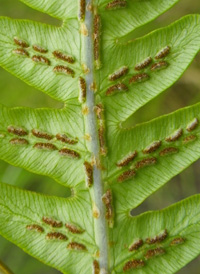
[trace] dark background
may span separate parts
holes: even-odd
[[[169,113],[177,109],[200,101],[200,54],[196,56],[193,63],[176,84],[160,96],[142,108],[130,119],[129,123],[143,122],[164,114]],[[150,197],[140,206],[134,210],[134,214],[140,213],[149,210],[154,210],[166,207],[189,196],[200,192],[200,171],[199,167],[200,161],[198,161],[173,179],[166,185]],[[0,103],[10,107],[17,106],[42,107],[51,107],[58,108],[62,107],[62,103],[56,101],[39,91],[29,86],[0,68]],[[48,178],[30,173],[20,168],[11,166],[8,164],[0,161],[0,181],[26,189],[45,193],[51,195],[64,196],[66,192],[65,188]],[[0,236],[0,259],[8,265],[15,274],[58,274],[59,272],[44,265],[27,254]],[[164,26],[185,15],[191,13],[200,13],[200,0],[182,0],[177,5],[153,22],[137,31],[134,35],[140,36],[154,29]],[[53,24],[60,25],[59,21],[37,11],[32,10],[17,0],[0,0],[0,15],[15,18],[31,19],[37,21]],[[200,274],[200,256],[177,273],[179,274]]]

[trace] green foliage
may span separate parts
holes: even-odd
[[[176,272],[200,253],[199,244],[200,215],[198,209],[200,199],[199,195],[193,196],[166,209],[156,212],[148,212],[138,216],[131,216],[131,210],[139,205],[149,196],[199,158],[200,153],[199,142],[200,135],[199,116],[200,104],[181,109],[171,114],[127,128],[126,123],[130,116],[177,81],[192,61],[200,47],[200,15],[189,15],[166,27],[155,31],[141,38],[129,39],[136,29],[151,21],[170,8],[178,1],[119,1],[127,7],[118,9],[109,9],[110,1],[104,0],[94,1],[94,24],[89,25],[90,11],[86,11],[86,26],[83,17],[81,21],[79,1],[22,0],[25,4],[62,20],[62,27],[57,27],[29,21],[0,17],[0,64],[4,68],[26,82],[65,104],[64,109],[40,109],[0,107],[0,159],[35,173],[51,177],[57,182],[71,189],[71,196],[67,198],[50,197],[23,190],[1,183],[0,188],[0,234],[17,245],[32,256],[64,273],[98,274],[98,263],[102,273],[159,273],[171,274]],[[86,102],[80,100],[80,79],[83,93],[86,84]],[[89,66],[94,57],[97,69]],[[91,40],[94,44],[94,53],[92,50]]]

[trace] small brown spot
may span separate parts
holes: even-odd
[[[188,130],[189,132],[194,130],[198,125],[199,122],[197,118],[195,118],[188,124],[186,130],[187,128],[187,132]]]
[[[130,253],[131,252],[139,249],[143,244],[144,243],[142,239],[140,239],[136,240],[129,248]]]
[[[98,104],[94,107],[94,111],[95,110],[98,120],[104,120],[104,108],[102,104],[100,103]]]
[[[106,96],[109,96],[114,94],[118,92],[123,92],[128,91],[128,87],[124,84],[122,83],[120,83],[109,87],[106,92]]]
[[[27,225],[26,228],[27,230],[32,231],[40,232],[40,233],[44,232],[44,231],[43,227],[40,226],[36,224],[30,224],[32,225]]]
[[[29,57],[29,55],[28,51],[25,51],[27,50],[20,48],[16,48],[18,49],[14,49],[13,52],[15,54],[20,55],[25,57]]]
[[[165,61],[159,61],[161,62],[154,63],[151,67],[151,71],[155,71],[167,68],[169,64]]]
[[[128,170],[126,171],[119,176],[117,180],[117,181],[121,183],[122,182],[123,182],[132,178],[136,175],[136,172],[133,170]]]
[[[79,14],[79,20],[82,21],[85,19],[86,4],[85,0],[79,0],[79,7],[80,5]]]
[[[98,219],[100,216],[100,212],[97,206],[95,205],[97,204],[93,204],[92,213],[93,213],[93,217],[96,219]]]
[[[36,129],[32,129],[32,133],[35,137],[44,139],[49,140],[53,139],[53,135],[51,135],[45,132],[42,132]]]
[[[180,237],[173,239],[170,244],[171,246],[180,245],[178,244],[183,244],[185,241],[185,239],[181,237]]]
[[[129,261],[124,265],[123,270],[123,272],[131,271],[130,270],[139,268],[144,266],[145,264],[143,260],[139,259],[134,259]]]
[[[10,133],[14,134],[18,136],[24,136],[28,135],[28,133],[25,129],[17,127],[12,126],[8,126],[7,131]]]
[[[145,73],[139,73],[141,74],[137,74],[132,77],[129,81],[130,84],[135,83],[140,83],[145,81],[149,79],[149,75]]]
[[[183,140],[183,143],[186,144],[188,143],[196,140],[196,136],[194,135],[188,135],[190,136],[186,136]]]
[[[166,57],[169,53],[171,48],[169,47],[171,46],[167,46],[165,47],[156,54],[155,59],[160,59]]]
[[[96,14],[94,17],[94,55],[95,65],[97,69],[99,69],[101,65],[100,62],[100,44],[101,28],[101,20],[100,15]]]
[[[84,163],[84,167],[86,176],[86,183],[87,187],[91,187],[93,184],[93,167],[90,162],[85,161]]]
[[[59,232],[51,232],[47,234],[46,237],[47,240],[61,240],[65,241],[68,240],[67,236],[66,236],[63,234]]]
[[[114,81],[122,77],[127,74],[129,69],[127,68],[129,67],[124,66],[123,67],[115,71],[113,74],[109,75],[109,79],[110,81]]]
[[[47,58],[41,55],[37,55],[39,56],[35,55],[31,58],[34,62],[48,65],[50,65],[50,60]]]
[[[78,226],[74,224],[68,223],[66,223],[65,226],[71,233],[76,234],[81,234],[85,232],[86,231],[82,229]]]
[[[95,81],[93,81],[90,85],[89,87],[91,91],[96,92],[97,90],[97,86]]]
[[[62,134],[57,134],[56,136],[57,140],[58,140],[64,143],[69,143],[67,144],[73,145],[78,143],[78,140],[76,139],[72,139],[67,136],[68,135]]]
[[[180,128],[181,129],[176,130],[174,133],[167,137],[166,138],[165,140],[168,142],[172,142],[177,140],[182,136],[183,132],[184,131]]]
[[[100,152],[101,155],[105,156],[107,153],[106,143],[105,138],[105,128],[102,126],[101,126],[98,131],[99,136]]]
[[[87,251],[87,250],[86,246],[80,243],[74,242],[72,242],[68,244],[67,248],[70,250],[83,251]]]
[[[93,263],[93,274],[100,274],[100,266],[98,261],[96,260],[94,260]]]
[[[125,8],[127,5],[127,1],[123,0],[115,0],[111,2],[110,2],[106,5],[106,9],[109,10],[121,8]]]
[[[102,200],[105,205],[106,209],[106,214],[105,216],[108,222],[109,227],[111,227],[112,228],[114,224],[114,215],[112,202],[113,198],[112,197],[112,193],[110,189],[108,190],[107,190],[105,194],[102,196]]]
[[[143,150],[143,153],[148,154],[153,152],[157,150],[161,145],[161,141],[156,141],[154,142],[148,146]]]
[[[137,162],[135,167],[138,169],[148,166],[155,164],[156,164],[157,160],[155,157],[151,157],[153,158],[146,158],[142,160]]]
[[[123,167],[128,165],[132,160],[133,162],[133,160],[137,155],[137,151],[133,151],[135,152],[132,152],[127,155],[122,159],[119,161],[118,161],[116,165],[119,167]]]
[[[43,222],[51,226],[51,227],[55,227],[59,228],[63,226],[62,222],[51,218],[49,217],[45,217],[45,215],[42,219]]]
[[[15,44],[23,48],[28,48],[29,46],[29,44],[25,41],[16,37],[14,37],[14,40]]]
[[[66,54],[60,51],[54,51],[53,53],[54,57],[60,60],[65,61],[71,64],[72,64],[76,61],[75,60],[73,57]]]
[[[153,257],[165,254],[165,250],[163,248],[159,247],[160,248],[151,249],[146,252],[145,257],[147,260]]]
[[[66,66],[60,65],[56,66],[55,66],[53,70],[54,72],[64,74],[71,75],[73,78],[75,74],[74,70],[73,70],[70,68]]]
[[[62,148],[64,149],[59,150],[59,152],[62,156],[66,156],[72,158],[80,158],[80,154],[77,152],[73,150],[66,148]]]
[[[147,244],[152,244],[159,243],[163,241],[167,238],[168,234],[167,230],[165,229],[163,232],[156,236],[152,238],[147,238],[146,241]]]
[[[86,89],[87,91],[86,83],[85,79],[83,77],[79,77],[79,101],[80,103],[84,103],[86,100]]]
[[[57,150],[57,147],[54,145],[50,143],[36,143],[33,147],[37,149],[41,149],[52,150]]]
[[[147,67],[151,64],[152,60],[152,58],[150,57],[148,57],[140,63],[135,66],[135,70],[139,71]]]
[[[38,52],[43,53],[47,53],[48,51],[48,50],[38,45],[33,45],[33,49]]]
[[[26,145],[30,143],[26,140],[27,139],[22,138],[14,138],[9,141],[9,142],[14,145]]]
[[[173,147],[170,147],[166,148],[161,151],[160,151],[159,155],[162,156],[168,155],[171,154],[179,152],[178,151],[178,149]]]

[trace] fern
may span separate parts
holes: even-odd
[[[176,272],[200,253],[200,239],[199,235],[200,223],[200,196],[196,195],[160,211],[144,213],[138,216],[131,216],[131,210],[139,205],[153,193],[199,158],[200,153],[199,140],[200,135],[199,124],[200,103],[127,129],[126,122],[130,116],[177,81],[192,61],[200,47],[200,15],[188,15],[167,27],[152,32],[141,38],[131,39],[136,29],[153,20],[175,4],[179,0],[117,1],[101,0],[97,1],[51,0],[20,0],[28,5],[63,21],[62,27],[58,27],[22,20],[0,17],[0,64],[4,68],[26,82],[65,104],[64,109],[40,109],[0,107],[0,158],[13,165],[22,167],[32,172],[51,177],[58,183],[71,189],[71,196],[67,198],[52,197],[27,191],[1,183],[0,188],[0,234],[20,247],[29,254],[64,273],[98,274],[115,273],[161,273],[170,274]],[[2,271],[9,271],[2,265]]]

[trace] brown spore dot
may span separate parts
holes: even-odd
[[[96,260],[94,260],[93,263],[93,274],[100,274],[100,266],[98,261]]]
[[[135,70],[139,71],[143,69],[148,67],[151,63],[152,62],[152,58],[151,57],[147,57],[147,58],[140,63],[139,63],[135,66]]]
[[[139,239],[135,241],[134,240],[133,245],[132,243],[129,247],[129,251],[131,252],[139,249],[144,243],[142,239]]]
[[[30,143],[26,140],[27,139],[22,138],[14,138],[9,141],[9,142],[14,145],[26,145]]]
[[[123,272],[126,272],[131,270],[134,269],[140,268],[144,266],[145,264],[143,260],[141,259],[135,259],[131,260],[125,263],[124,267],[123,268]]]
[[[185,239],[181,237],[176,237],[178,238],[173,239],[170,244],[172,246],[174,246],[182,244],[185,242]]]
[[[128,91],[128,87],[123,83],[118,83],[118,84],[110,86],[107,90],[106,92],[106,96],[110,96],[115,94],[119,92],[124,92]]]
[[[117,181],[120,183],[121,183],[134,177],[135,177],[136,173],[135,170],[131,169],[129,170],[128,170],[124,172],[118,177]]]
[[[153,152],[157,150],[161,145],[161,141],[155,141],[152,143],[143,150],[143,153],[148,154]]]
[[[69,250],[82,251],[87,251],[87,250],[86,246],[80,243],[76,242],[70,242],[67,247]]]
[[[27,230],[32,231],[39,232],[40,233],[44,232],[44,231],[43,227],[40,226],[36,224],[29,224],[31,225],[27,225],[26,228]]]
[[[78,140],[74,138],[75,139],[72,139],[65,134],[60,134],[60,133],[56,135],[57,140],[62,141],[60,142],[71,144],[69,145],[74,145],[78,143]]]
[[[57,150],[57,147],[54,145],[50,143],[36,143],[33,147],[37,149],[46,150]]]
[[[75,61],[74,57],[68,55],[60,51],[57,50],[53,52],[54,57],[60,60],[65,61],[71,64],[73,64]]]
[[[172,142],[177,140],[182,136],[183,132],[183,131],[181,128],[177,130],[170,135],[171,136],[166,137],[165,141],[166,140],[168,142]]]
[[[60,65],[56,66],[55,66],[53,70],[55,73],[59,73],[69,75],[73,77],[74,77],[75,73],[74,70],[73,70],[70,68],[66,66]]]
[[[118,161],[116,165],[119,167],[123,167],[128,165],[130,162],[134,160],[137,155],[137,151],[134,151],[128,154],[123,158],[119,161]]]
[[[86,183],[87,187],[91,187],[93,184],[93,168],[92,164],[86,161],[84,163],[85,174],[86,176]]]
[[[188,135],[190,136],[186,136],[183,140],[183,144],[186,144],[190,142],[195,141],[197,137],[194,135]]]
[[[164,156],[177,153],[179,150],[177,148],[173,147],[168,147],[164,149],[159,152],[159,154],[161,157]]]
[[[24,136],[28,135],[28,132],[24,129],[19,127],[9,126],[8,126],[7,130],[8,132],[18,136]]]
[[[165,57],[169,54],[171,48],[169,47],[171,46],[167,46],[165,47],[158,52],[155,57],[155,59],[161,59]]]
[[[151,67],[151,71],[156,71],[161,70],[167,68],[169,64],[165,61],[159,61],[161,62],[154,63]]]
[[[101,18],[99,14],[96,14],[94,17],[94,31],[93,29],[94,35],[94,55],[95,65],[97,69],[99,69],[101,65],[100,62],[100,44],[101,28]]]
[[[147,260],[153,257],[165,254],[165,250],[163,248],[159,247],[157,248],[148,250],[145,255],[145,257]]]
[[[35,51],[42,53],[47,53],[48,51],[48,50],[38,45],[34,45],[32,46]]]
[[[46,237],[47,240],[58,240],[67,241],[68,240],[67,236],[59,232],[51,232],[47,234]]]
[[[195,118],[188,124],[186,129],[188,130],[186,131],[190,131],[188,132],[192,131],[198,126],[199,122],[197,118]]]
[[[125,66],[121,67],[121,68],[117,70],[113,73],[110,75],[109,74],[109,79],[110,81],[114,81],[124,76],[128,73],[128,69],[129,70],[127,66]]]
[[[86,4],[85,0],[79,0],[79,7],[80,5],[79,14],[79,20],[82,21],[85,19],[86,5]]]
[[[49,140],[53,139],[53,135],[49,134],[45,132],[39,131],[41,130],[33,129],[32,128],[32,133],[35,137],[44,139]]]
[[[102,196],[102,200],[106,208],[106,214],[105,216],[108,222],[109,226],[110,227],[112,228],[114,224],[114,214],[112,202],[113,199],[111,190],[109,190],[111,189],[107,190],[105,194]]]
[[[153,158],[146,158],[142,160],[137,162],[135,166],[137,170],[138,169],[143,168],[143,167],[150,166],[156,164],[157,160],[155,157],[151,157]]]
[[[28,48],[29,46],[29,44],[24,40],[20,39],[16,37],[14,37],[14,43],[19,46],[23,48]]]
[[[148,238],[146,239],[146,243],[151,245],[152,244],[159,243],[163,241],[167,238],[168,234],[167,230],[166,229],[158,235],[154,236],[156,237]]]
[[[84,230],[78,226],[74,224],[70,223],[66,223],[65,226],[71,233],[76,234],[81,234],[85,232],[85,230]]]
[[[79,101],[80,103],[84,103],[86,100],[86,94],[87,90],[86,83],[85,79],[83,77],[79,77]]]
[[[78,158],[76,159],[80,158],[80,154],[77,152],[73,150],[66,148],[61,149],[59,151],[60,155],[69,157],[70,158]]]
[[[108,10],[118,9],[121,8],[125,8],[127,5],[127,1],[123,0],[115,0],[113,1],[108,3],[105,8]]]
[[[41,55],[34,55],[33,57],[32,55],[32,59],[31,57],[32,61],[33,61],[37,63],[48,65],[50,65],[50,60],[47,58]]]
[[[29,55],[28,51],[22,48],[16,48],[18,49],[14,49],[13,52],[14,54],[19,55],[25,57],[29,57]]]
[[[146,81],[149,79],[149,75],[145,73],[140,73],[138,74],[137,74],[133,76],[132,77],[129,81],[130,84],[139,83]]]
[[[53,218],[44,216],[42,219],[42,221],[48,225],[50,225],[52,227],[59,228],[63,226],[62,222],[54,219]]]

